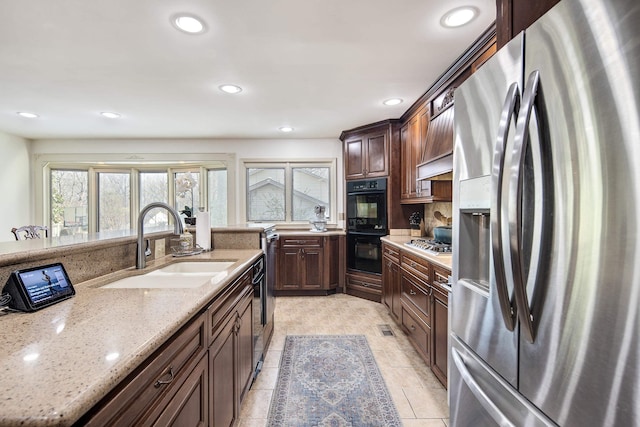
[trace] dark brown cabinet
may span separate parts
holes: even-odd
[[[386,177],[389,173],[389,141],[390,137],[388,128],[384,126],[379,128],[343,135],[344,147],[345,179],[348,180],[381,177]]]
[[[401,140],[400,153],[401,158],[400,169],[405,173],[401,177],[401,201],[404,202],[410,201],[418,197],[416,189],[416,181],[417,175],[416,167],[421,161],[426,142],[427,131],[429,124],[430,110],[427,104],[421,108],[415,115],[411,116],[405,124],[401,127],[400,134],[400,142]]]
[[[432,284],[433,293],[431,299],[431,311],[432,315],[431,322],[432,339],[431,368],[434,373],[441,383],[446,386],[447,382],[448,342],[448,290],[440,284],[447,284],[448,271],[433,265],[434,277]]]
[[[346,275],[346,293],[352,295],[371,300],[377,302],[381,302],[382,292],[382,282],[381,275],[377,274],[373,274],[356,271],[348,271]]]
[[[401,279],[400,275],[399,256],[399,250],[388,244],[382,244],[383,255],[382,278],[382,302],[387,308],[392,317],[397,321],[401,318],[400,287]]]
[[[497,47],[500,48],[515,36],[527,28],[556,4],[561,0],[496,0],[496,7]]]
[[[253,289],[250,269],[219,293],[208,307],[172,337],[115,390],[78,421],[77,425],[90,426],[126,426],[141,425],[160,426],[175,425],[191,427],[200,426],[234,426],[237,422],[241,404],[250,386],[253,375]]]
[[[448,291],[447,282],[451,271],[441,266],[433,264],[412,252],[385,242],[383,246],[384,258],[382,280],[382,301],[392,317],[407,335],[410,341],[441,383],[447,388],[448,338]],[[394,268],[399,257],[399,274]]]
[[[327,236],[289,235],[285,236],[281,235],[278,244],[276,293],[282,295],[287,294],[300,294],[318,292],[326,293],[337,288],[341,282],[340,272],[342,271],[340,256],[341,252],[340,243],[344,237],[335,235]]]

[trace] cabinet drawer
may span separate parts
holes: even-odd
[[[281,248],[290,248],[307,247],[311,247],[318,248],[323,246],[323,237],[317,236],[280,236],[279,242]]]
[[[251,282],[251,275],[248,271],[235,281],[221,293],[207,310],[207,314],[208,322],[207,326],[208,330],[208,343],[211,344],[220,330],[221,324],[227,316],[231,313],[238,302],[245,296],[253,292],[253,288]]]
[[[192,371],[204,354],[206,349],[205,315],[202,315],[180,331],[145,363],[141,371],[133,373],[131,379],[125,379],[122,384],[126,384],[123,388],[108,396],[106,404],[98,409],[85,425],[90,426],[120,426],[137,425],[143,422],[154,422],[149,418],[151,409],[159,399],[168,398],[174,394]]]
[[[357,290],[373,293],[380,294],[381,296],[382,290],[382,285],[381,280],[373,280],[362,278],[355,276],[348,275],[346,278],[346,283],[347,287]]]
[[[405,271],[401,271],[401,298],[414,306],[425,316],[425,320],[429,323],[430,309],[430,296],[431,288],[428,284],[421,281],[415,276]]]
[[[387,257],[393,261],[398,264],[400,263],[400,250],[394,246],[387,244],[382,243],[382,247],[383,251],[383,256]]]
[[[422,259],[416,255],[403,251],[401,251],[400,259],[401,267],[417,276],[422,280],[430,284],[430,265],[427,261]]]
[[[425,361],[430,361],[430,341],[431,331],[430,327],[419,319],[411,310],[403,304],[402,309],[402,314],[401,319],[403,328],[408,335],[410,339],[418,350],[423,356]]]
[[[434,290],[434,296],[446,305],[448,300],[448,277],[451,273],[450,271],[439,266],[433,266],[433,278],[432,283]]]

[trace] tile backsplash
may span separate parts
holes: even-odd
[[[436,202],[434,203],[429,203],[424,205],[424,210],[425,232],[428,237],[433,237],[433,228],[441,226],[451,225],[452,217],[452,202]]]

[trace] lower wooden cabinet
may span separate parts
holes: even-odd
[[[443,385],[447,388],[448,336],[448,295],[447,284],[450,270],[434,264],[415,254],[390,244],[383,242],[382,301],[392,317],[400,326],[423,359],[430,367],[434,374]]]
[[[340,285],[340,243],[344,236],[322,236],[288,235],[280,237],[278,245],[276,294],[302,294],[312,292],[326,292],[334,290]]]
[[[381,302],[382,294],[382,279],[380,274],[373,274],[356,271],[348,271],[346,274],[346,293],[352,295],[371,300],[377,302]]]
[[[199,314],[170,339],[119,386],[76,423],[76,426],[183,426],[187,427],[204,426],[232,426],[237,423],[241,404],[251,384],[253,377],[253,289],[250,269],[220,293],[213,301],[209,308]]]

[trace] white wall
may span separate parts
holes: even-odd
[[[215,139],[118,139],[114,140],[102,139],[86,139],[68,140],[52,139],[50,140],[36,140],[32,142],[32,151],[34,155],[55,153],[60,154],[104,153],[145,154],[198,153],[234,153],[236,160],[235,170],[237,174],[241,173],[240,163],[244,158],[253,160],[268,159],[311,160],[337,158],[337,175],[338,183],[343,182],[342,144],[339,139],[266,139],[259,140],[253,139],[246,140],[240,139],[223,140]],[[343,186],[339,184],[337,197],[338,203],[338,212],[344,212],[343,205]],[[243,194],[244,190],[240,188],[241,180],[236,176],[236,194]],[[240,198],[235,196],[237,216],[240,211]]]
[[[2,186],[2,209],[0,209],[0,242],[16,240],[11,232],[11,228],[30,224],[33,219],[33,194],[31,182],[30,163],[30,150],[31,142],[23,138],[0,132],[0,182]]]

